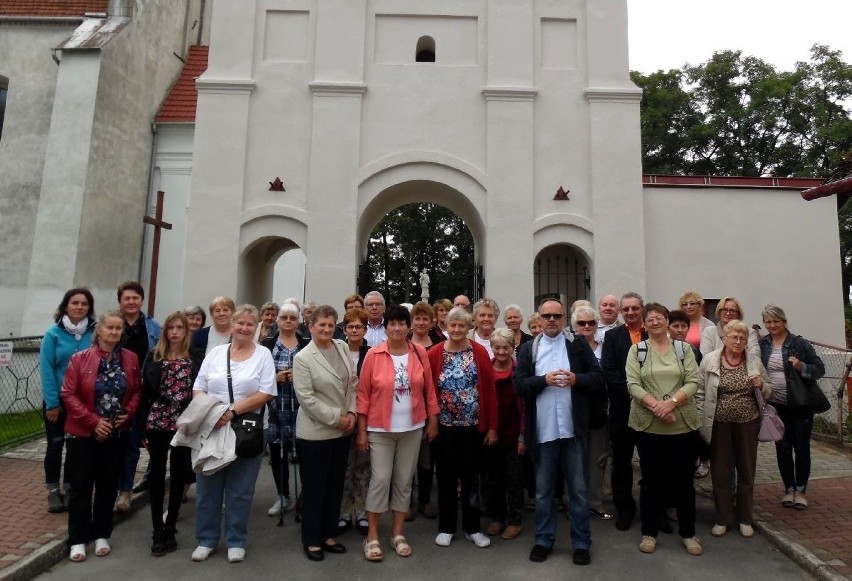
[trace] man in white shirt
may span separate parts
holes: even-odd
[[[377,291],[369,291],[364,298],[364,305],[368,316],[368,320],[365,340],[370,347],[374,347],[386,340],[386,331],[383,323],[383,319],[386,305],[383,295]]]
[[[535,463],[536,477],[535,545],[530,552],[530,561],[543,562],[553,550],[557,519],[554,496],[557,467],[562,466],[569,490],[571,540],[574,564],[587,566],[591,561],[590,512],[587,495],[587,439],[589,431],[589,396],[604,388],[601,368],[587,341],[583,338],[572,340],[562,334],[566,324],[565,307],[557,299],[544,299],[538,308],[544,324],[544,333],[520,347],[514,381],[518,395],[525,399],[525,443]]]

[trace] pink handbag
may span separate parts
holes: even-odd
[[[760,388],[755,388],[755,395],[758,405],[761,421],[758,436],[758,440],[762,442],[777,442],[783,438],[785,431],[785,427],[775,408],[767,404],[765,401]]]

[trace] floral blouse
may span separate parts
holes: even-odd
[[[97,376],[95,382],[95,412],[102,417],[111,419],[121,414],[122,405],[127,388],[127,378],[121,364],[120,349],[116,349],[110,354],[101,353],[102,357],[99,363]]]
[[[472,347],[458,352],[443,351],[441,371],[437,379],[439,395],[439,424],[446,426],[477,426],[479,419],[479,409],[478,374]]]
[[[178,418],[188,405],[192,397],[192,362],[189,358],[173,360],[163,360],[162,366],[159,397],[152,403],[146,425],[146,430],[153,431],[177,431],[176,423]]]

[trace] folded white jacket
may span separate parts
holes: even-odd
[[[214,396],[200,394],[192,400],[177,422],[177,431],[171,442],[171,446],[183,446],[191,448],[191,460],[193,472],[210,475],[225,467],[236,459],[235,450],[236,436],[229,423],[219,429],[214,426],[229,407]]]

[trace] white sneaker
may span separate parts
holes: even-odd
[[[485,548],[491,545],[491,540],[485,535],[480,532],[478,532],[471,534],[465,534],[465,538],[470,541],[474,543],[477,547],[481,548]]]
[[[727,532],[727,526],[725,525],[716,524],[712,527],[711,532],[712,536],[716,537],[720,537],[724,536]]]
[[[228,561],[231,563],[236,563],[244,561],[245,557],[245,548],[228,548]]]
[[[739,524],[739,528],[741,535],[745,538],[752,538],[754,535],[754,530],[752,525],[746,524]]]
[[[201,546],[197,546],[193,552],[191,556],[191,560],[196,562],[200,562],[205,560],[214,552],[213,548]]]
[[[439,533],[435,539],[435,544],[439,546],[446,547],[450,546],[453,538],[453,534],[447,533]]]
[[[272,505],[267,512],[268,516],[278,516],[281,510],[281,497],[278,497],[273,505]],[[288,496],[284,496],[283,509],[284,513],[292,510],[294,505],[292,499]]]

